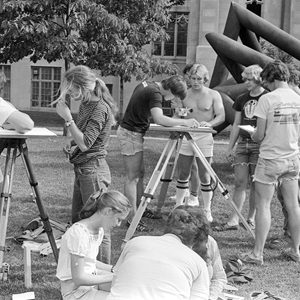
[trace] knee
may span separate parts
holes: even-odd
[[[248,181],[242,178],[236,178],[235,181],[235,188],[238,189],[246,189],[247,187],[247,185]]]

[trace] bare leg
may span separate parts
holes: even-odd
[[[264,247],[270,227],[271,223],[271,215],[270,206],[271,202],[274,192],[275,188],[274,184],[266,184],[255,181],[255,202],[256,206],[255,229],[255,244],[254,248],[253,253],[256,258],[263,258],[263,251]]]
[[[144,165],[143,160],[143,153],[142,151],[129,156],[123,155],[125,167],[127,177],[124,186],[124,194],[129,200],[132,205],[131,211],[129,215],[129,220],[132,219],[137,209],[137,196],[142,189],[140,185],[143,183],[144,169],[143,170]],[[139,188],[138,186],[139,183]]]
[[[297,255],[299,255],[300,237],[300,209],[298,201],[298,182],[295,180],[283,180],[280,186],[285,206],[288,213],[288,224],[292,242],[291,246],[293,251]]]
[[[203,209],[206,216],[209,222],[210,222],[214,221],[211,215],[211,201],[213,196],[213,192],[210,185],[211,181],[210,175],[201,161],[197,156],[196,161],[197,161],[199,177],[201,182],[201,188],[203,203]],[[213,157],[206,157],[207,161],[211,164],[212,158]]]
[[[245,202],[247,185],[248,184],[249,170],[248,165],[244,163],[245,164],[238,164],[234,166],[235,182],[235,189],[233,195],[233,201],[236,205],[239,211],[241,212],[244,202]],[[239,216],[234,212],[231,216],[227,223],[227,224],[231,226],[235,226],[239,224]]]
[[[200,186],[200,179],[199,177],[197,164],[195,159],[194,158],[192,165],[190,179],[190,194],[194,196],[198,197]]]
[[[182,205],[184,200],[185,194],[188,187],[188,179],[190,175],[192,163],[194,158],[193,156],[188,156],[180,154],[177,163],[178,174],[178,178],[176,192],[176,206]]]
[[[255,215],[256,211],[255,206],[255,185],[253,181],[253,177],[255,170],[256,165],[253,165],[253,164],[249,166],[250,170],[250,185],[249,202],[249,206],[248,217],[247,219],[254,223]]]

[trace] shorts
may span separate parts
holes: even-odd
[[[117,138],[119,139],[121,150],[121,154],[124,155],[128,156],[133,155],[144,150],[143,148],[144,140],[144,135],[145,134],[132,131],[130,131],[120,126],[119,125],[117,132]]]
[[[190,134],[194,141],[200,149],[204,157],[212,157],[213,155],[213,145],[214,143],[212,134],[204,132],[205,133],[193,133],[195,134],[190,133]],[[199,155],[197,154],[189,141],[185,139],[183,139],[181,147],[179,153],[186,156],[192,156],[199,157]]]
[[[284,180],[298,180],[299,176],[299,159],[298,155],[296,155],[291,157],[278,159],[267,159],[259,158],[256,167],[253,181],[260,182],[266,184],[274,184],[276,185],[278,181],[280,182]]]
[[[238,142],[237,146],[234,153],[234,160],[232,165],[234,166],[239,164],[241,165],[245,165],[249,166],[251,164],[256,166],[259,155],[259,144],[255,143],[253,140],[249,139],[240,139]]]

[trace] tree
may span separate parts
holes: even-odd
[[[37,0],[4,0],[2,10],[0,10],[1,25],[0,30],[0,41],[1,47],[0,62],[4,63],[8,62],[12,63],[28,56],[31,61],[35,62],[43,58],[50,62],[63,59],[65,63],[65,69],[69,68],[70,64],[85,64],[95,69],[100,69],[104,76],[109,75],[120,76],[121,83],[129,81],[133,75],[139,79],[145,76],[164,73],[172,74],[177,72],[176,67],[172,64],[155,59],[144,49],[145,45],[158,38],[168,38],[165,29],[169,21],[169,9],[174,5],[183,4],[183,0],[171,1],[165,0]],[[120,112],[123,108],[121,93]]]

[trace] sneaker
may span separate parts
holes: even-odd
[[[208,221],[208,222],[212,223],[213,222],[213,218],[211,214],[211,210],[204,210],[206,209],[203,210],[205,217],[206,215],[206,217]]]
[[[199,206],[199,204],[198,197],[192,195],[188,198],[187,199],[185,204],[189,206]]]
[[[286,249],[282,251],[282,255],[288,258],[289,259],[299,263],[300,261],[300,255],[293,252],[294,251],[290,248]]]
[[[253,252],[248,253],[242,254],[240,256],[241,261],[244,263],[254,264],[259,265],[263,265],[263,258],[258,258],[254,256]]]

